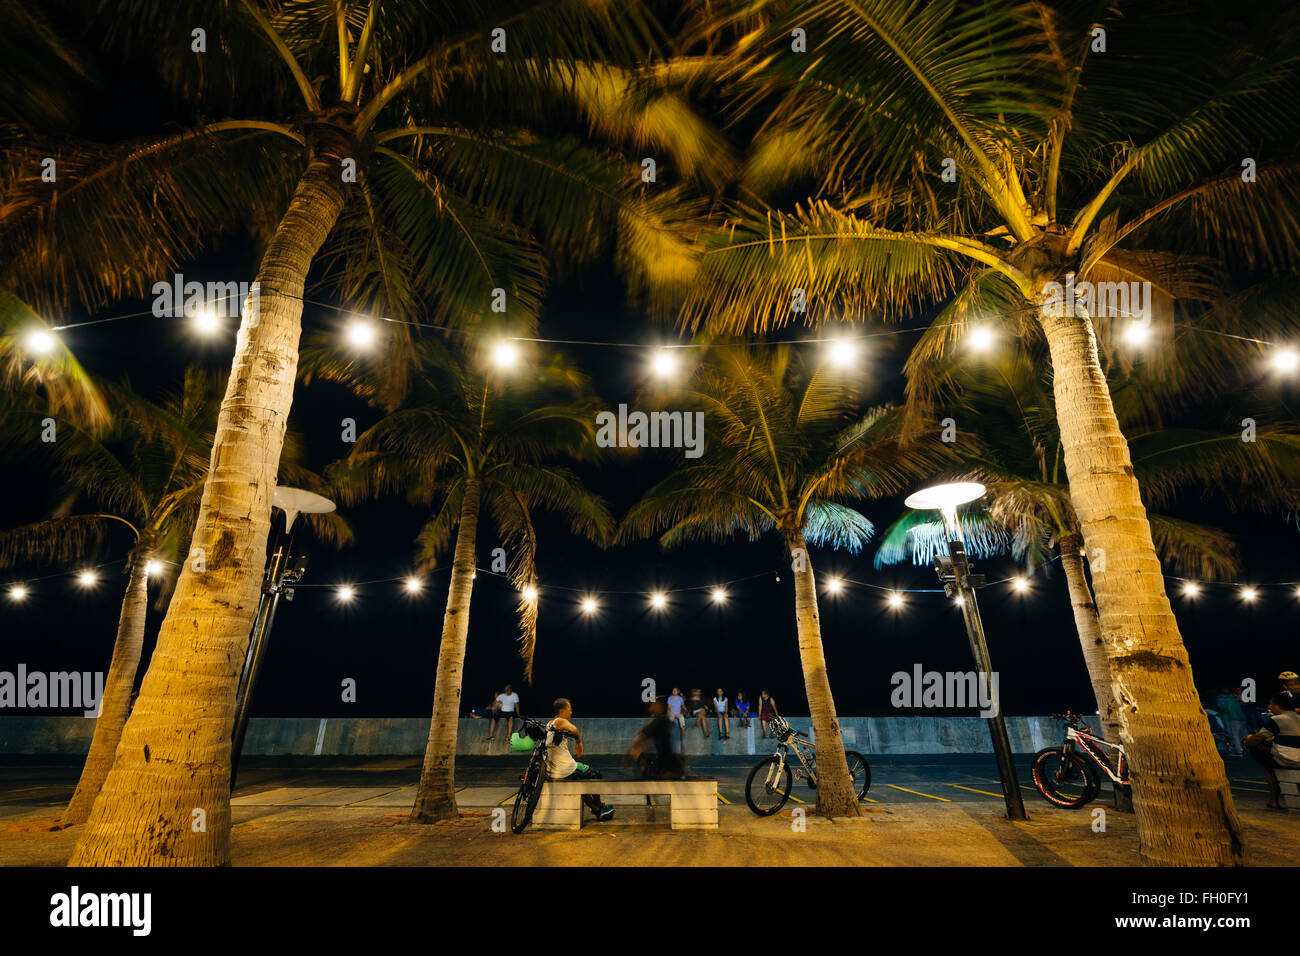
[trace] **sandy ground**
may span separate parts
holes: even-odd
[[[490,810],[466,810],[460,820],[431,826],[409,825],[404,813],[391,807],[235,807],[232,855],[236,866],[753,866],[1133,866],[1141,863],[1133,817],[1109,811],[1105,833],[1093,832],[1091,814],[1036,806],[1028,823],[1011,824],[987,802],[955,802],[939,805],[907,804],[889,808],[871,807],[861,820],[828,821],[808,814],[801,822],[787,811],[772,818],[757,818],[744,807],[722,806],[717,831],[671,831],[665,808],[619,807],[615,823],[586,823],[581,831],[528,831],[518,836],[493,830]],[[48,805],[10,813],[0,823],[0,866],[60,866],[68,860],[80,828],[51,832],[54,819]],[[1282,814],[1244,809],[1248,866],[1291,866],[1300,832],[1300,812]]]

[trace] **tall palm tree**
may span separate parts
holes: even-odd
[[[753,194],[779,196],[794,172],[814,179],[807,201],[791,209],[750,202],[708,242],[684,321],[732,332],[876,311],[895,317],[978,286],[997,290],[1022,328],[1047,340],[1070,496],[1086,548],[1106,555],[1092,576],[1105,646],[1117,686],[1125,688],[1121,736],[1131,754],[1141,851],[1149,862],[1171,865],[1239,864],[1242,832],[1223,768],[1200,707],[1125,439],[1104,377],[1099,351],[1129,324],[1056,294],[1077,282],[1150,281],[1155,335],[1166,336],[1189,279],[1181,264],[1189,249],[1247,269],[1289,269],[1300,251],[1300,190],[1295,173],[1296,9],[1279,6],[1257,20],[1229,19],[1214,4],[1143,4],[1136,8],[995,0],[979,4],[942,0],[919,7],[894,0],[737,1],[700,5],[708,36],[722,44],[740,107],[763,119],[746,180]],[[928,356],[953,348],[970,314],[934,329]],[[790,50],[795,29],[807,40],[806,55]],[[806,312],[792,310],[793,290],[801,290]]]
[[[966,517],[973,526],[968,543],[973,553],[1010,553],[1032,566],[1048,562],[1056,550],[1066,579],[1077,633],[1107,739],[1119,742],[1119,715],[1099,620],[1081,553],[1082,541],[1062,467],[1060,441],[1049,377],[1035,370],[1043,365],[1025,350],[1019,349],[982,363],[948,361],[942,375],[962,397],[957,410],[969,433],[958,446],[972,475],[989,488],[982,510]],[[1128,439],[1135,471],[1150,507],[1169,507],[1179,492],[1220,490],[1223,498],[1240,507],[1290,510],[1300,504],[1300,432],[1287,421],[1260,421],[1255,442],[1244,445],[1236,428],[1208,429],[1209,415],[1193,413],[1202,428],[1167,428],[1138,418],[1132,393],[1153,388],[1147,376],[1131,376],[1111,386]],[[1239,563],[1235,540],[1219,529],[1153,512],[1149,514],[1153,538],[1164,565],[1174,573],[1211,578],[1235,574]],[[900,518],[881,537],[875,560],[877,567],[908,559],[927,565],[942,539],[932,519],[914,512]]]
[[[497,3],[414,4],[348,0],[203,0],[185,5],[134,0],[102,10],[93,35],[139,62],[154,56],[171,97],[188,109],[188,127],[109,145],[23,137],[5,151],[6,192],[0,206],[1,283],[45,311],[75,297],[88,307],[149,290],[221,233],[250,226],[264,247],[255,279],[260,296],[247,298],[192,541],[212,557],[202,577],[184,568],[116,760],[71,860],[77,865],[208,865],[229,863],[229,750],[238,670],[256,606],[276,468],[292,398],[304,289],[320,250],[330,253],[320,273],[352,306],[409,322],[419,314],[454,323],[504,302],[516,320],[535,314],[543,269],[537,241],[578,256],[612,248],[634,287],[654,287],[678,279],[685,246],[673,230],[681,207],[674,190],[643,187],[635,165],[615,148],[649,147],[687,175],[710,148],[665,75],[645,77],[636,66],[659,42],[653,21],[639,1],[610,6],[589,0],[507,0]],[[400,323],[390,339],[391,388],[399,393],[415,339]],[[43,155],[58,159],[57,185],[39,179]],[[193,808],[206,810],[206,828],[188,825]],[[202,24],[208,51],[195,52],[195,25]]]
[[[488,515],[508,556],[508,574],[519,593],[520,653],[531,683],[539,607],[533,515],[539,508],[566,518],[573,533],[604,544],[614,523],[603,501],[557,460],[585,461],[594,455],[596,401],[587,392],[586,381],[571,367],[558,363],[517,372],[493,367],[490,349],[446,348],[433,339],[416,345],[421,362],[406,402],[359,436],[352,454],[328,470],[338,494],[346,503],[400,490],[412,503],[432,511],[417,537],[417,561],[427,568],[451,550],[452,564],[440,642],[430,731],[411,819],[420,824],[458,817],[454,777],[458,727],[480,519]],[[317,347],[304,351],[304,378],[339,380],[372,399],[382,390],[382,376],[338,362],[336,351]]]
[[[125,383],[100,387],[116,412],[109,429],[99,435],[65,422],[55,443],[44,445],[71,507],[80,501],[98,510],[69,512],[0,533],[0,566],[34,562],[84,562],[92,553],[104,551],[114,529],[126,529],[131,540],[124,560],[127,582],[100,710],[86,761],[73,797],[60,818],[63,826],[84,823],[111,767],[126,719],[140,659],[146,620],[148,578],[152,572],[165,581],[158,601],[163,608],[174,576],[166,570],[190,562],[203,567],[206,557],[190,551],[188,543],[208,467],[211,445],[225,378],[193,366],[186,371],[181,389],[156,404],[135,393]],[[341,543],[349,539],[348,527],[335,515],[306,516],[328,538]],[[0,422],[23,450],[31,447],[16,436],[31,434],[30,412],[12,412]],[[280,470],[295,482],[321,486],[321,480],[292,463],[297,456],[292,447]]]
[[[823,647],[810,545],[859,551],[872,533],[872,523],[850,504],[899,492],[945,457],[934,445],[898,443],[899,412],[883,408],[866,408],[852,375],[812,363],[784,345],[767,350],[725,346],[712,351],[687,385],[662,400],[705,415],[705,446],[699,460],[688,461],[650,489],[625,517],[619,535],[623,540],[657,535],[665,549],[690,540],[725,541],[744,533],[752,540],[773,531],[780,535],[793,571],[797,636],[807,698],[818,749],[818,812],[827,816],[858,816],[860,807],[850,779]]]

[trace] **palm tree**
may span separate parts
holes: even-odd
[[[184,568],[116,761],[71,861],[76,865],[229,864],[229,747],[238,670],[257,602],[274,479],[293,393],[304,289],[320,250],[330,253],[320,274],[354,306],[408,322],[423,314],[455,323],[503,302],[520,323],[535,313],[543,274],[538,240],[578,257],[612,248],[634,287],[654,287],[677,278],[686,247],[673,230],[681,205],[674,191],[639,187],[638,168],[610,148],[583,145],[575,134],[612,145],[650,147],[687,175],[709,146],[666,75],[644,76],[635,66],[659,42],[652,18],[637,1],[611,8],[578,0],[510,0],[483,6],[301,0],[208,0],[180,5],[141,0],[104,9],[96,31],[115,52],[153,53],[171,95],[190,111],[186,128],[115,144],[53,142],[28,134],[6,148],[1,283],[45,311],[75,297],[88,307],[147,291],[222,232],[250,226],[264,246],[253,295],[247,299],[192,541],[212,557],[202,577]],[[399,395],[415,337],[397,323],[390,341],[391,388]],[[39,179],[43,155],[58,159],[57,189]],[[209,52],[195,56],[192,31],[201,20]],[[193,808],[206,810],[206,828],[188,826]]]
[[[739,106],[763,118],[746,181],[757,196],[791,184],[790,172],[815,179],[807,201],[789,210],[750,202],[707,243],[683,323],[734,332],[872,311],[895,317],[977,287],[999,294],[1022,334],[1044,336],[1050,353],[1061,446],[1073,507],[1088,552],[1106,555],[1092,576],[1105,646],[1117,685],[1125,688],[1121,735],[1131,755],[1141,851],[1152,864],[1239,864],[1242,832],[1222,765],[1199,704],[1125,439],[1103,373],[1098,343],[1107,348],[1129,324],[1057,295],[1076,282],[1150,281],[1154,332],[1167,338],[1172,316],[1206,284],[1183,268],[1187,251],[1213,252],[1221,262],[1259,270],[1292,267],[1300,246],[1292,103],[1297,95],[1293,7],[1251,23],[1228,21],[1212,4],[1146,4],[1134,9],[999,0],[973,5],[944,0],[919,7],[890,0],[752,3],[709,4],[704,16],[709,37],[734,38],[727,55]],[[926,358],[953,348],[975,317],[964,312],[935,329]],[[795,28],[807,38],[808,54],[790,52]],[[792,311],[793,290],[801,290],[806,312]]]
[[[328,470],[336,490],[345,503],[402,490],[411,502],[432,512],[416,538],[418,564],[427,569],[451,549],[452,565],[439,649],[432,717],[420,780],[411,816],[412,822],[429,823],[458,817],[454,780],[458,725],[480,518],[488,515],[509,558],[507,572],[519,594],[520,652],[531,683],[539,607],[533,515],[539,508],[564,517],[573,533],[604,544],[614,523],[603,501],[584,487],[575,473],[556,463],[556,459],[585,460],[594,455],[596,401],[586,394],[586,380],[562,362],[521,372],[515,382],[507,370],[493,370],[487,350],[445,348],[432,339],[416,346],[421,362],[406,403],[360,435],[351,455]],[[372,400],[382,390],[382,375],[338,363],[334,350],[318,347],[304,350],[304,378],[342,381]]]
[[[945,457],[935,446],[901,445],[898,440],[899,412],[884,408],[864,408],[861,392],[844,372],[812,365],[784,345],[767,351],[727,346],[714,350],[673,400],[704,414],[707,439],[701,458],[684,464],[649,490],[624,518],[619,537],[624,540],[656,535],[665,549],[690,540],[725,541],[744,533],[752,540],[774,531],[780,535],[793,569],[797,636],[807,698],[818,749],[818,812],[827,816],[858,816],[858,801],[851,784],[822,642],[815,580],[809,544],[858,552],[872,532],[872,523],[849,503],[896,493]]]
[[[53,562],[84,561],[93,552],[104,550],[114,528],[126,528],[131,541],[124,560],[127,582],[99,715],[83,770],[73,797],[60,818],[62,827],[85,822],[112,764],[126,719],[140,658],[146,620],[148,577],[154,573],[165,580],[158,604],[164,607],[174,577],[166,571],[189,561],[202,568],[207,557],[188,550],[188,543],[208,467],[212,439],[225,379],[194,366],[187,370],[180,390],[156,404],[134,393],[126,383],[101,387],[116,412],[110,430],[98,435],[65,422],[56,441],[48,446],[52,469],[61,477],[69,502],[85,501],[99,510],[68,513],[0,533],[0,566],[36,561]],[[350,532],[336,515],[307,517],[331,540],[346,542]],[[292,447],[281,469],[297,483],[321,485],[321,481],[291,462],[296,456]],[[29,413],[13,412],[1,423],[14,437],[30,434]]]
[[[1066,580],[1077,632],[1107,740],[1119,742],[1119,715],[1099,620],[1081,553],[1082,541],[1062,468],[1060,439],[1050,386],[1035,355],[1018,350],[977,364],[948,361],[938,372],[962,398],[959,413],[972,432],[961,445],[972,477],[986,483],[989,492],[981,511],[963,517],[971,525],[966,541],[973,554],[1012,553],[1031,567],[1047,563],[1056,549]],[[1136,473],[1151,507],[1168,507],[1180,491],[1222,489],[1222,497],[1239,507],[1294,508],[1300,477],[1300,432],[1284,421],[1261,421],[1254,444],[1244,445],[1236,428],[1169,428],[1138,418],[1138,392],[1145,407],[1152,405],[1150,376],[1132,375],[1111,386],[1128,440]],[[1154,542],[1165,566],[1178,574],[1213,578],[1235,574],[1239,563],[1235,541],[1223,530],[1153,512],[1149,516]],[[898,519],[882,537],[875,559],[876,567],[908,559],[928,565],[942,539],[935,521],[913,512]]]

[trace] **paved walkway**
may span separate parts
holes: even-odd
[[[493,827],[493,810],[512,801],[517,767],[497,759],[466,760],[458,766],[460,820],[430,827],[406,823],[419,762],[407,758],[294,767],[246,766],[233,800],[233,854],[236,865],[739,865],[1071,866],[1140,864],[1133,816],[1108,811],[1105,832],[1094,832],[1092,812],[1053,809],[1033,792],[1024,792],[1031,821],[1014,825],[1004,819],[996,774],[989,758],[915,757],[873,762],[874,781],[862,820],[832,822],[808,814],[801,819],[787,809],[774,818],[757,818],[744,805],[743,789],[748,760],[693,767],[693,773],[718,777],[722,804],[718,831],[670,831],[667,807],[651,807],[638,797],[615,798],[616,820],[608,824],[587,823],[580,832],[529,831],[517,836]],[[79,830],[48,830],[76,782],[73,767],[7,767],[0,793],[0,865],[61,865],[67,861]],[[1300,810],[1284,815],[1263,810],[1262,782],[1253,768],[1229,760],[1238,808],[1247,828],[1247,862],[1254,865],[1291,865],[1300,831]]]

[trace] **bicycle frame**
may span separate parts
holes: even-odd
[[[1122,745],[1108,742],[1094,735],[1085,729],[1081,730],[1067,725],[1063,750],[1068,751],[1075,745],[1094,761],[1114,784],[1128,785],[1126,754]],[[1102,747],[1116,752],[1116,772],[1112,771],[1110,758]]]
[[[815,763],[815,748],[811,743],[802,740],[793,734],[785,741],[778,742],[777,751],[774,755],[778,757],[778,762],[774,768],[774,773],[768,784],[779,779],[786,766],[789,753],[791,749],[802,767],[802,771],[794,770],[795,775],[801,777],[806,775],[815,787],[816,783],[815,772],[804,754],[805,750],[809,752]]]

